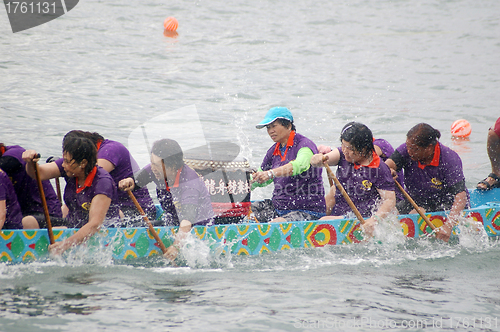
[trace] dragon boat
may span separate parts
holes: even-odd
[[[224,254],[247,255],[255,255],[271,252],[304,248],[322,247],[328,245],[359,243],[364,239],[357,219],[338,219],[326,221],[306,221],[275,223],[251,223],[221,224],[193,227],[191,233],[209,246],[211,250]],[[114,259],[123,260],[159,255],[161,251],[147,227],[135,228],[110,228],[101,230],[86,243],[86,247],[99,249],[104,247],[111,251]],[[1,230],[0,235],[0,261],[14,263],[45,259],[49,257],[48,252],[49,238],[46,228],[37,230]],[[485,191],[471,190],[471,208],[464,211],[465,216],[481,224],[489,238],[500,237],[500,189]],[[416,238],[428,236],[432,231],[418,214],[398,216],[402,231],[407,238]],[[154,227],[160,238],[167,248],[172,242],[177,227]],[[440,227],[447,218],[444,212],[426,213],[436,227]],[[60,241],[74,234],[78,229],[54,230],[55,241]],[[459,234],[461,227],[455,226],[452,233]]]

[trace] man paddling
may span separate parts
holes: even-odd
[[[142,188],[151,182],[155,182],[157,189],[157,197],[164,212],[160,221],[154,225],[173,226],[179,226],[179,230],[173,243],[164,255],[168,259],[173,260],[177,257],[182,241],[194,225],[208,225],[213,222],[214,214],[209,193],[201,177],[192,169],[184,163],[182,149],[176,141],[171,139],[161,139],[154,143],[151,150],[151,163],[134,175],[135,179],[130,177],[120,181],[118,187],[122,190],[132,190],[137,187]]]

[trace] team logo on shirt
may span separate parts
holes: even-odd
[[[81,206],[85,211],[89,211],[91,206],[91,203],[89,202],[84,202]]]
[[[369,190],[370,190],[373,184],[368,180],[364,180],[363,179],[362,184],[364,188],[362,189]]]
[[[433,185],[432,187],[437,189],[441,189],[442,185],[442,183],[439,179],[435,178],[432,178],[431,181]]]

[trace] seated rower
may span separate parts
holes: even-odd
[[[337,178],[363,217],[368,218],[363,228],[368,235],[372,235],[376,224],[394,210],[395,200],[394,182],[389,168],[375,152],[372,133],[368,127],[363,124],[355,122],[349,122],[342,130],[340,138],[342,143],[340,147],[324,155],[320,153],[315,155],[311,159],[311,165],[322,168],[324,158],[329,165],[337,166]],[[339,191],[335,191],[331,216],[327,216],[320,219],[335,219],[346,215],[351,209],[346,200]]]
[[[209,193],[203,180],[196,172],[184,163],[182,149],[176,141],[171,139],[162,139],[154,142],[151,151],[151,164],[145,167],[135,175],[135,179],[130,177],[120,181],[118,185],[121,190],[132,190],[137,187],[142,188],[154,181],[157,187],[157,197],[164,212],[160,221],[162,225],[171,226],[179,226],[179,230],[173,243],[164,255],[168,259],[173,260],[177,257],[179,245],[184,238],[194,225],[208,225],[213,222],[214,214]],[[154,225],[160,225],[157,221]]]
[[[0,229],[34,229],[38,228],[38,224],[36,220],[33,216],[28,216],[22,217],[21,208],[17,200],[17,197],[12,183],[7,174],[0,167]]]
[[[97,151],[97,164],[107,171],[112,177],[117,186],[119,181],[125,178],[132,177],[134,173],[139,172],[139,166],[126,147],[119,142],[107,139],[95,132],[90,132],[78,130],[74,130],[67,133],[64,138],[73,136],[89,138],[95,144]],[[117,197],[110,205],[117,206],[120,210],[120,216],[126,218],[124,221],[129,226],[135,226],[144,224],[140,214],[128,194],[122,191],[118,191]],[[150,219],[155,219],[156,215],[156,210],[147,188],[137,188],[133,193],[143,209]]]
[[[489,190],[495,188],[500,188],[500,116],[496,121],[493,127],[490,128],[488,132],[487,145],[487,150],[491,165],[491,173],[483,180],[478,183],[477,189],[482,190]]]
[[[259,222],[276,222],[310,220],[317,219],[325,215],[324,188],[322,178],[322,169],[310,167],[310,158],[318,151],[314,142],[302,135],[297,133],[291,112],[285,107],[274,107],[268,111],[263,121],[256,125],[257,130],[266,127],[268,135],[275,142],[265,155],[259,171],[253,174],[253,180],[252,189],[258,186],[264,186],[274,182],[274,189],[272,199],[252,203],[251,209]]]
[[[12,181],[17,198],[21,211],[23,217],[32,216],[36,219],[40,228],[46,228],[47,224],[45,218],[44,209],[38,186],[37,181],[29,176],[26,172],[25,166],[26,162],[22,159],[22,155],[25,149],[17,145],[12,145],[6,146],[0,142],[0,166],[7,174]],[[49,180],[44,180],[42,185],[52,226],[64,226],[65,222],[62,217],[61,204],[53,187]]]
[[[440,229],[437,234],[437,238],[448,241],[453,227],[462,211],[468,204],[468,194],[465,184],[465,178],[463,173],[461,160],[457,153],[438,142],[441,133],[426,123],[419,123],[408,131],[406,142],[397,148],[393,154],[385,163],[393,170],[393,176],[396,171],[404,170],[406,189],[417,205],[427,211],[450,211],[448,220]],[[397,204],[397,208],[400,214],[417,213],[406,199]]]
[[[394,151],[394,149],[390,143],[384,139],[374,139],[373,142],[374,147],[377,154],[384,162],[391,156]],[[336,186],[332,185],[325,197],[326,205],[326,216],[330,215],[332,209],[335,204],[335,198]],[[333,150],[331,147],[324,145],[319,145],[317,150],[321,153],[326,154]],[[398,174],[397,180],[403,188],[404,186],[404,176],[401,170]],[[397,202],[403,199],[402,193],[396,190],[396,202]]]
[[[95,145],[88,139],[74,136],[64,140],[63,145],[63,158],[38,166],[41,181],[63,176],[66,181],[64,193],[64,201],[68,208],[67,226],[73,228],[80,228],[77,232],[68,238],[50,245],[48,250],[53,254],[60,255],[70,248],[86,241],[103,226],[113,227],[119,225],[119,215],[117,207],[110,207],[111,201],[116,198],[117,189],[112,177],[104,169],[97,165],[97,153]],[[22,156],[26,163],[26,171],[31,177],[35,178],[34,163],[38,157],[38,153],[34,150],[26,150]]]

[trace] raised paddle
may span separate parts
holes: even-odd
[[[127,192],[129,196],[132,200],[146,223],[148,226],[150,233],[152,234],[163,253],[164,255],[167,251],[167,249],[161,240],[158,234],[155,230],[144,211],[135,197],[131,190],[127,190]]]
[[[330,184],[332,179],[335,183],[337,187],[341,192],[343,196],[362,225],[366,222],[365,221],[356,207],[345,190],[342,185],[333,172],[327,163],[325,159],[323,159],[323,163],[326,169],[330,182]]]
[[[420,208],[411,197],[404,189],[401,185],[397,180],[394,180],[398,188],[403,194],[408,201],[410,202],[413,207],[425,221],[430,228],[434,231],[436,228],[426,215],[422,212]]]
[[[56,242],[55,241],[52,229],[49,212],[44,192],[42,183],[39,172],[39,167],[37,162],[34,162],[35,175],[43,207],[44,211],[45,219],[47,224],[47,228],[49,236],[50,244],[54,244]],[[39,154],[35,157],[40,158]]]

